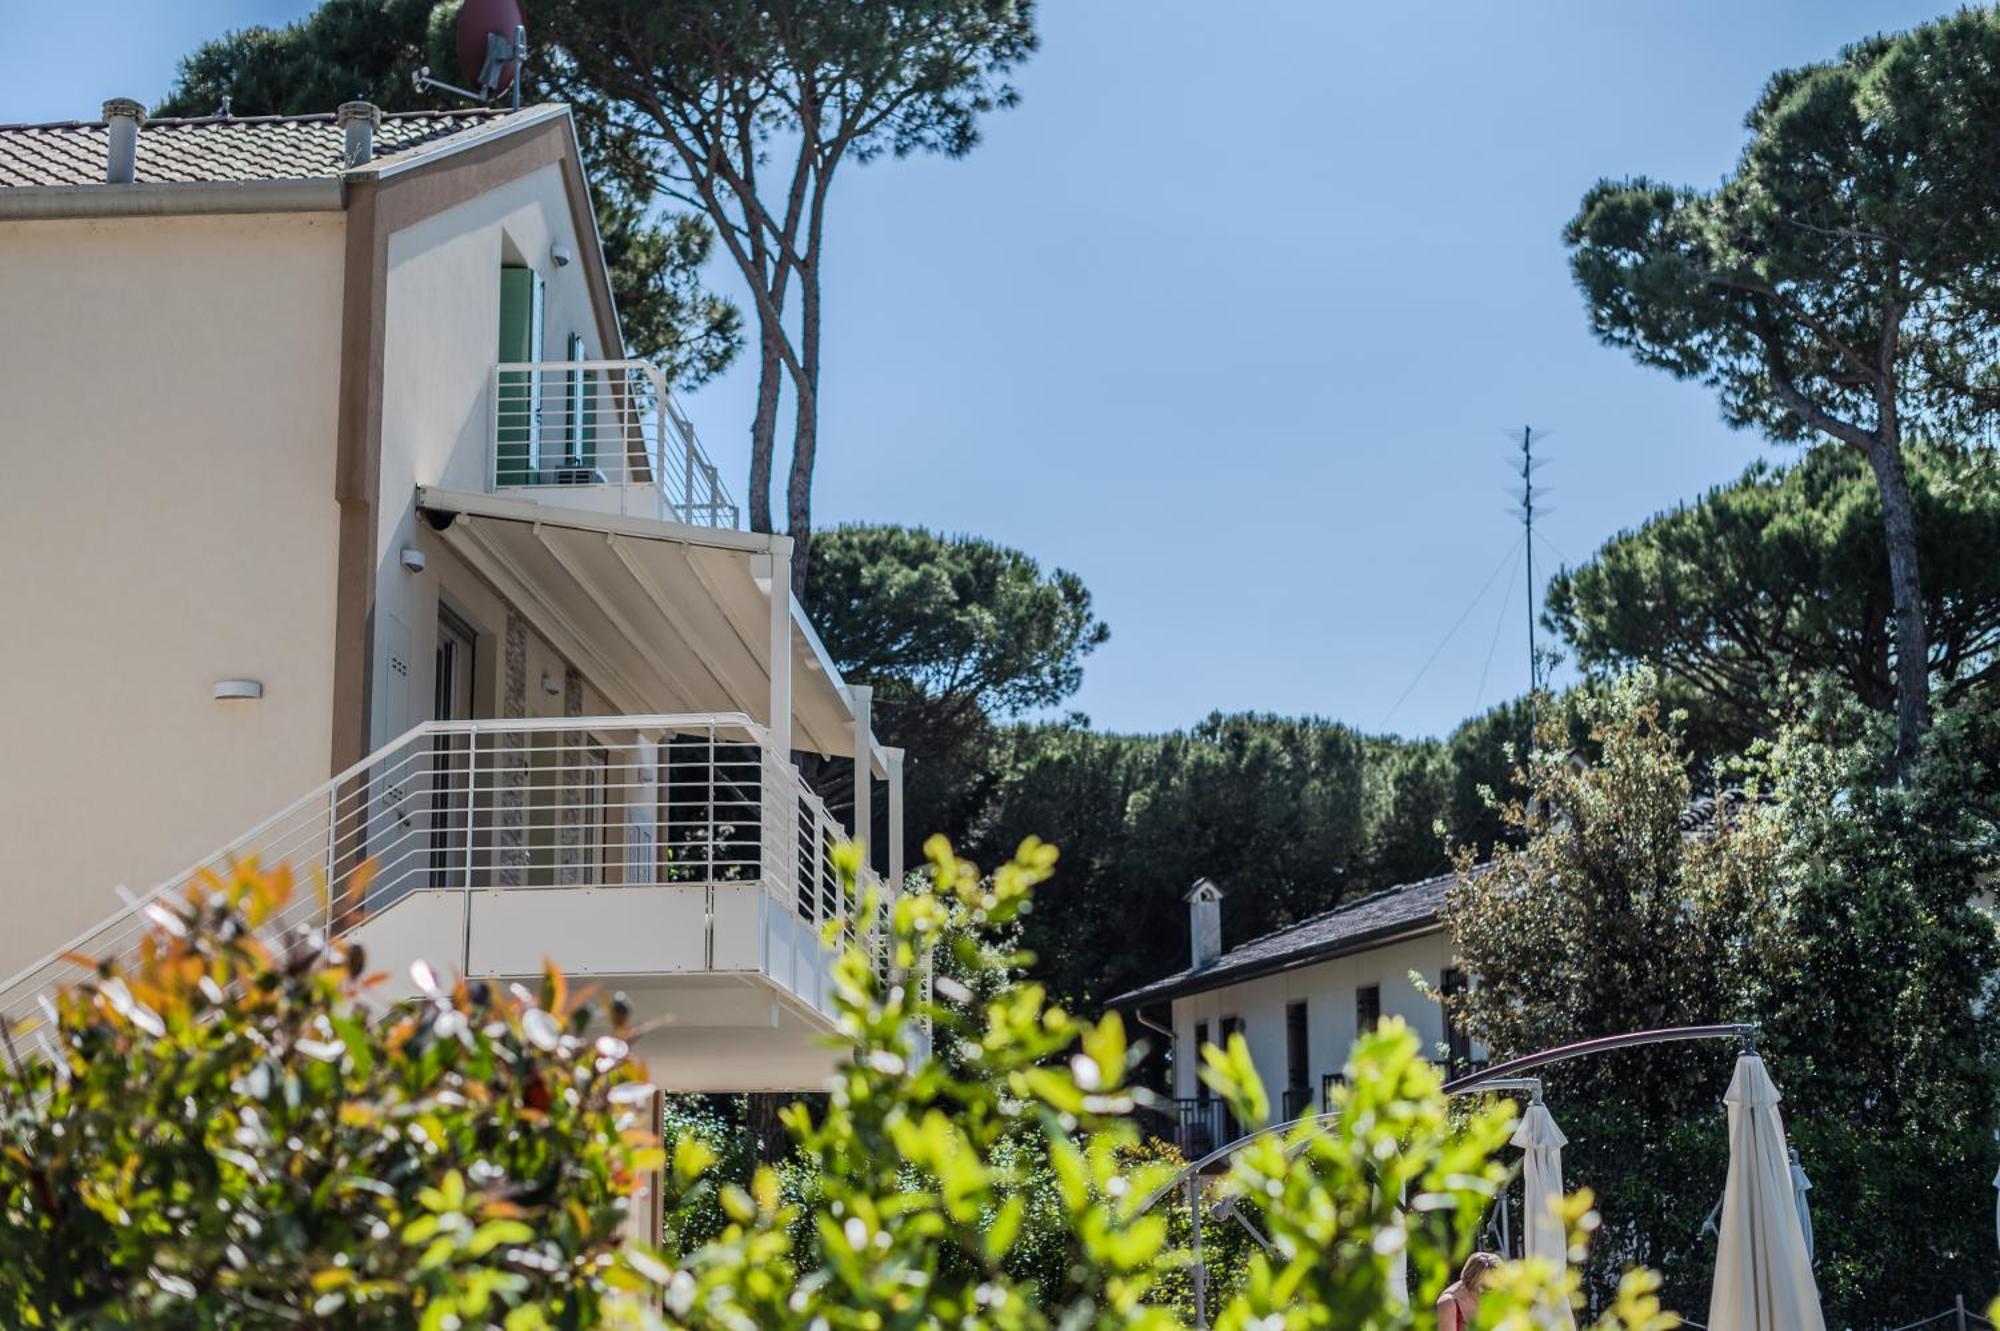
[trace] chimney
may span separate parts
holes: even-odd
[[[144,108],[140,102],[127,98],[112,98],[102,104],[101,113],[108,131],[108,149],[105,180],[109,184],[128,184],[134,182],[138,133],[144,118]]]
[[[1186,896],[1190,912],[1191,968],[1199,972],[1214,963],[1221,954],[1220,902],[1224,893],[1208,878],[1198,879]]]
[[[352,101],[339,106],[335,121],[345,132],[344,160],[349,167],[364,165],[372,160],[374,153],[374,136],[382,121],[382,113],[378,107],[365,101]]]

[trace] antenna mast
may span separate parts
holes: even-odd
[[[1534,457],[1534,445],[1538,437],[1532,426],[1523,426],[1521,432],[1519,451],[1518,474],[1520,478],[1519,511],[1524,524],[1527,580],[1527,622],[1531,693],[1540,690],[1540,661],[1536,640],[1535,585],[1533,566],[1535,501],[1537,493],[1532,474],[1544,460]]]

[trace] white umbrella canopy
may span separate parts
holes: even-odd
[[[1789,1170],[1807,1258],[1809,1264],[1815,1260],[1815,1242],[1811,1219],[1809,1201],[1806,1195],[1813,1185],[1805,1172],[1798,1151],[1793,1148],[1789,1154]]]
[[[1729,1123],[1730,1157],[1719,1227],[1718,1251],[1708,1321],[1709,1331],[1825,1331],[1793,1182],[1778,1093],[1759,1055],[1749,1051],[1741,1055],[1725,1098]]]
[[[1530,1104],[1510,1141],[1523,1150],[1523,1245],[1525,1257],[1547,1259],[1558,1271],[1567,1264],[1568,1238],[1555,1206],[1563,1196],[1561,1149],[1568,1141],[1543,1103],[1538,1098]],[[1574,1326],[1574,1317],[1565,1302],[1557,1326]]]

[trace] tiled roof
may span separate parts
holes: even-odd
[[[1769,805],[1775,802],[1769,795],[1753,796],[1740,788],[1727,788],[1713,796],[1704,796],[1692,800],[1679,816],[1679,826],[1682,832],[1697,839],[1707,839],[1723,828],[1740,819],[1745,811],[1759,805]]]
[[[1447,890],[1455,878],[1450,874],[1374,892],[1288,927],[1245,942],[1198,971],[1190,968],[1111,999],[1110,1006],[1126,1007],[1220,987],[1325,957],[1356,951],[1397,934],[1438,924]]]
[[[135,175],[138,183],[185,184],[333,178],[343,173],[344,132],[331,112],[322,115],[148,119],[139,132]],[[108,132],[103,122],[0,125],[0,187],[72,186],[104,184]],[[375,165],[385,165],[457,135],[488,129],[541,108],[518,111],[479,109],[385,114],[376,136]]]

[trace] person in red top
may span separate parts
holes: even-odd
[[[1472,1331],[1479,1298],[1488,1273],[1500,1265],[1501,1259],[1496,1253],[1478,1250],[1469,1256],[1462,1267],[1459,1279],[1445,1288],[1435,1304],[1438,1331]]]

